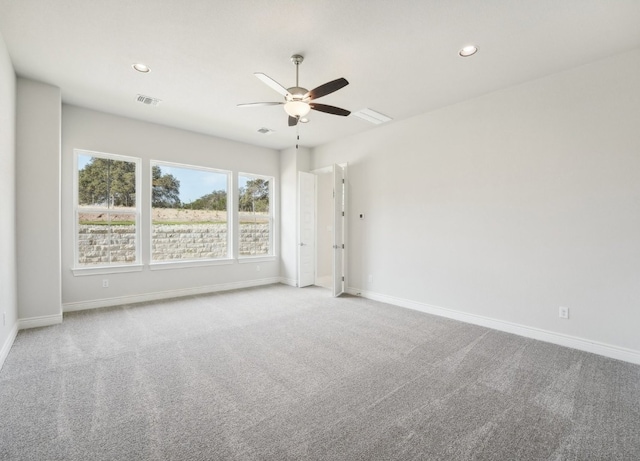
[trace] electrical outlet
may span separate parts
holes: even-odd
[[[565,319],[569,319],[569,308],[567,307],[560,306],[559,309],[559,317]]]
[[[108,288],[109,286],[109,279],[103,279],[102,282],[102,287],[104,288]]]

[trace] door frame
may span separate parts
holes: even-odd
[[[347,200],[345,171],[346,167],[334,164],[332,169],[333,194],[332,209],[333,213],[333,232],[332,277],[332,297],[338,297],[344,293],[346,285],[345,274],[345,267],[344,263],[346,246],[344,236],[344,230],[346,218],[346,211],[345,207]]]
[[[335,164],[343,169],[344,187],[345,198],[344,203],[343,236],[343,242],[345,247],[343,251],[343,257],[342,268],[344,280],[343,285],[343,292],[346,294],[348,285],[348,243],[349,227],[348,223],[349,211],[349,195],[348,191],[349,187],[348,176],[348,163],[337,163]],[[316,196],[314,213],[316,217],[315,238],[315,242],[314,242],[316,254],[315,261],[316,266],[315,271],[317,277],[317,252],[319,251],[317,243],[317,226],[318,194],[318,190],[316,186]],[[315,175],[326,174],[332,174],[334,165],[333,164],[328,166],[311,170],[308,172]],[[335,232],[335,225],[332,231]],[[298,215],[298,220],[301,218]]]

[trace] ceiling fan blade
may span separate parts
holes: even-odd
[[[299,119],[300,118],[296,117],[289,116],[288,119],[288,126],[296,126],[299,120]]]
[[[282,95],[286,97],[289,93],[287,89],[277,82],[265,74],[257,72],[253,74],[267,85]]]
[[[264,106],[281,105],[285,103],[283,102],[256,102],[254,103],[248,103],[238,104],[237,107],[251,107]]]
[[[320,98],[338,90],[349,84],[347,80],[343,78],[340,78],[324,84],[316,88],[309,91],[305,96],[310,98],[311,100]]]
[[[351,112],[347,110],[337,107],[323,104],[313,103],[309,103],[310,107],[315,110],[335,115],[348,116]]]

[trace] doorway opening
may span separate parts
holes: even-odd
[[[338,296],[345,292],[346,254],[345,250],[346,230],[345,222],[346,194],[346,165],[335,165],[309,173],[299,172],[299,209],[298,218],[299,222],[298,265],[298,287],[314,285],[331,289],[333,297]]]

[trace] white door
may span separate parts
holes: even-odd
[[[310,173],[302,172],[298,172],[298,198],[299,196],[298,209],[298,286],[302,287],[313,285],[315,281],[315,175]]]
[[[333,248],[333,284],[332,293],[334,297],[340,296],[344,291],[344,205],[346,201],[345,193],[346,189],[344,179],[344,169],[338,165],[333,166],[334,185],[333,204],[333,237],[334,241]]]

